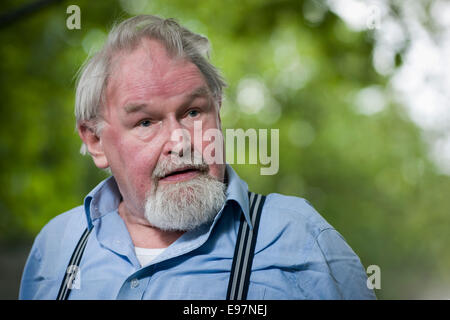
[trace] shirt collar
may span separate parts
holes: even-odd
[[[84,199],[84,204],[88,227],[92,229],[93,221],[112,211],[116,211],[122,198],[114,176],[111,176],[99,183]],[[248,185],[241,179],[230,165],[226,163],[226,173],[228,184],[226,192],[227,195],[226,202],[234,201],[239,205],[250,228],[253,228],[249,214]]]
[[[112,211],[117,210],[120,202],[122,198],[115,179],[114,176],[110,176],[97,185],[84,199],[84,204],[86,216],[89,228],[92,228],[93,224],[92,225],[93,221]]]
[[[226,166],[226,173],[228,181],[226,203],[233,200],[237,202],[241,209],[247,222],[251,229],[253,229],[249,213],[249,207],[248,186],[245,181],[243,181],[228,163]]]

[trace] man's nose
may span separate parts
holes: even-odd
[[[176,119],[171,118],[167,122],[165,133],[166,137],[166,141],[163,148],[163,155],[168,156],[173,155],[181,157],[185,154],[188,154],[192,147],[192,141],[191,132],[188,130]]]

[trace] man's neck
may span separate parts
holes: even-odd
[[[132,240],[135,247],[148,248],[165,248],[178,239],[184,232],[182,231],[164,231],[154,227],[146,220],[144,216],[133,215],[126,207],[123,201],[119,204],[118,212],[125,223]]]

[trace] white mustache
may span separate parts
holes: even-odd
[[[197,158],[196,161],[185,161],[187,160],[176,156],[171,156],[159,161],[153,171],[152,176],[155,179],[160,179],[166,176],[171,173],[178,171],[190,170],[197,170],[201,172],[206,173],[209,171],[209,167],[203,158]]]

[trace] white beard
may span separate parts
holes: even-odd
[[[156,191],[150,193],[147,197],[145,205],[145,216],[151,225],[165,231],[190,231],[203,224],[211,222],[215,217],[224,204],[226,197],[226,185],[210,175],[206,172],[201,172],[201,174],[190,180],[174,183],[161,185],[155,184]],[[203,169],[207,168],[205,163]]]

